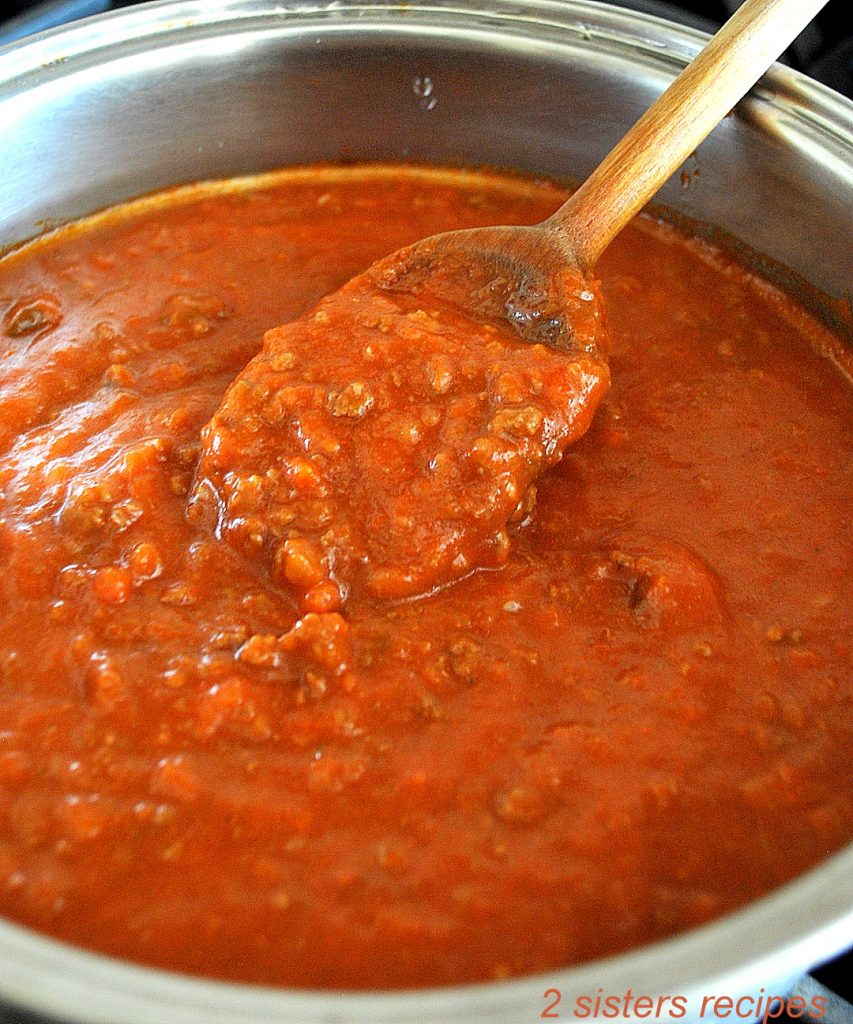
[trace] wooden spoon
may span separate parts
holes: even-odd
[[[591,271],[602,250],[802,28],[826,0],[749,0],[580,188],[551,218],[534,227],[498,227],[453,232],[427,238],[378,262],[294,322],[266,332],[264,348],[238,376],[202,435],[202,449],[190,512],[240,549],[269,560],[275,581],[296,591],[304,613],[335,613],[350,598],[397,599],[428,593],[479,568],[501,566],[508,557],[511,527],[533,514],[536,477],[557,463],[568,446],[585,432],[609,384],[602,305]]]
[[[504,284],[496,291],[508,307],[505,312],[524,336],[571,349],[588,348],[589,339],[572,328],[572,317],[560,308],[568,294],[564,275],[568,269],[586,280],[606,247],[816,15],[828,0],[747,0],[603,160],[581,187],[547,220],[535,226],[486,228],[452,232],[428,238],[382,261],[379,279],[387,286],[404,289],[412,279],[420,286],[430,273],[438,273],[447,281],[449,260],[454,266],[465,265],[470,273],[478,264],[484,275],[498,271]],[[460,302],[464,289],[454,290],[453,300]],[[489,312],[501,313],[494,301]]]

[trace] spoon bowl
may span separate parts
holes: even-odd
[[[366,273],[381,287],[398,290],[430,288],[477,314],[507,319],[524,340],[548,344],[567,352],[606,353],[602,302],[592,279],[594,265],[606,247],[742,97],[828,1],[824,0],[747,0],[602,161],[581,187],[547,220],[535,226],[484,228],[453,232],[423,240],[383,260]]]
[[[607,349],[603,301],[595,281],[578,267],[575,255],[557,222],[548,221],[534,226],[490,227],[453,231],[427,238],[399,251],[373,265],[364,275],[383,290],[421,292],[426,290],[474,314],[508,322],[525,342],[549,345],[568,354],[582,352],[601,356]]]
[[[264,349],[237,378],[202,436],[202,452],[189,512],[247,553],[260,553],[276,582],[294,589],[304,615],[337,616],[347,600],[416,598],[483,568],[498,568],[508,560],[511,526],[528,521],[535,503],[536,482],[587,429],[609,385],[605,317],[593,270],[599,254],[827,0],[748,0],[561,208],[538,226],[475,229],[433,236],[388,256],[326,298],[301,319],[267,332]],[[345,627],[336,617],[306,628],[337,636]]]

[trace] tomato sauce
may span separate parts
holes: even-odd
[[[585,432],[608,384],[608,372],[593,338],[573,352],[523,340],[507,317],[484,317],[480,302],[471,303],[469,274],[446,269],[392,290],[381,283],[400,268],[396,254],[325,299],[306,316],[267,333],[263,352],[240,374],[202,436],[202,450],[190,512],[246,551],[271,556],[273,579],[300,594],[305,612],[334,613],[361,589],[377,598],[417,597],[481,568],[505,565],[510,549],[508,525],[531,517],[537,476],[560,460],[568,444]],[[584,303],[597,306],[595,295],[579,276],[568,273]],[[467,307],[453,294],[462,286]],[[339,630],[338,617],[326,622]]]
[[[601,362],[588,366],[589,408],[575,421],[564,400],[578,385],[578,362],[477,327],[464,346],[454,348],[445,310],[393,300],[381,375],[360,345],[296,339],[288,324],[382,255],[441,229],[542,220],[566,197],[558,186],[497,175],[394,167],[291,171],[239,184],[200,186],[129,205],[49,235],[0,260],[0,911],[9,918],[66,941],[157,967],[236,980],[324,988],[394,988],[492,979],[557,968],[668,936],[746,903],[814,865],[853,836],[850,778],[853,722],[849,697],[851,429],[850,385],[822,354],[836,342],[791,301],[710,246],[644,216],[615,242],[599,266],[612,337],[610,394]],[[485,472],[471,472],[468,429],[457,447],[459,421],[486,440]],[[246,451],[247,423],[274,399],[278,413]],[[413,473],[442,449],[450,453],[444,481]],[[285,479],[273,497],[267,472],[279,466]]]

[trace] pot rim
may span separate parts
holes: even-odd
[[[17,91],[25,91],[93,64],[92,58],[102,53],[113,60],[131,50],[149,49],[161,38],[182,42],[237,32],[305,33],[309,25],[316,32],[383,28],[402,34],[446,34],[460,27],[554,43],[561,49],[626,50],[635,63],[669,69],[674,77],[698,52],[710,38],[707,33],[648,14],[589,0],[490,0],[488,11],[478,10],[478,0],[276,0],[272,5],[266,0],[150,0],[137,5],[94,15],[0,46],[0,100]],[[800,72],[776,62],[748,94],[785,105],[789,112],[842,144],[848,155],[853,151],[853,101]]]
[[[424,1024],[428,1021],[490,1022],[536,1019],[546,990],[557,988],[568,1006],[577,996],[603,994],[683,995],[692,1009],[707,995],[737,995],[777,981],[766,993],[783,996],[802,971],[802,963],[819,963],[846,948],[853,927],[853,844],[801,877],[763,898],[709,924],[629,952],[563,969],[513,980],[417,990],[345,992],[286,989],[213,980],[141,966],[68,945],[0,919],[0,963],[8,969],[0,977],[0,996],[33,1010],[87,1022],[135,1024],[233,1024],[234,1020],[286,1024]]]
[[[602,989],[605,994],[684,995],[692,1001],[711,993],[734,995],[769,981],[792,981],[802,970],[845,949],[853,932],[853,843],[806,874],[741,909],[707,925],[619,955],[521,979],[444,988],[381,992],[298,991],[197,978],[133,964],[64,944],[0,919],[0,996],[23,1006],[69,1019],[103,1022],[190,1024],[275,1021],[308,1024],[400,1024],[438,1020],[495,1022],[536,1019],[542,1009],[545,989],[558,989],[565,1001]],[[320,36],[325,32],[380,30],[419,35],[478,32],[565,50],[622,52],[635,66],[653,67],[673,77],[697,53],[708,36],[649,15],[581,0],[491,0],[489,11],[478,10],[477,0],[328,0],[324,2],[245,0],[158,0],[132,8],[99,15],[0,48],[0,100],[129,54],[146,52],[161,43],[177,44],[243,33]],[[817,154],[853,163],[853,103],[792,69],[775,65],[751,95],[784,109],[816,143]]]

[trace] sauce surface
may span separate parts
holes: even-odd
[[[399,270],[396,253],[329,296],[305,316],[267,332],[263,351],[240,373],[202,435],[202,449],[189,513],[245,552],[270,558],[274,581],[297,592],[304,612],[335,615],[347,598],[365,593],[378,598],[418,597],[480,569],[504,566],[510,552],[509,524],[527,521],[534,509],[536,477],[559,462],[568,444],[586,432],[610,379],[596,342],[570,352],[523,340],[507,318],[486,317],[472,295],[469,274],[440,266],[403,287],[387,288],[381,282]],[[579,294],[575,304],[594,305],[596,296],[580,278],[565,273]],[[325,623],[339,630],[337,617]]]
[[[424,598],[405,598],[409,581],[369,574],[406,492],[380,483],[401,456],[381,433],[346,454],[356,503],[373,494],[379,526],[360,542],[353,596],[341,612],[323,603],[323,566],[306,549],[264,558],[193,513],[204,428],[270,328],[294,319],[382,255],[441,229],[542,220],[565,198],[556,186],[484,174],[359,168],[286,173],[243,186],[199,188],[117,210],[29,245],[0,264],[0,912],[40,931],[123,958],[191,973],[289,986],[380,988],[446,984],[545,971],[673,934],[739,906],[806,870],[853,836],[849,775],[853,730],[849,696],[851,429],[850,386],[824,357],[825,333],[792,303],[707,246],[645,218],[626,230],[600,263],[612,336],[612,386],[588,431],[538,483],[536,499],[502,491],[500,558],[454,582],[445,562],[412,589],[446,583]],[[320,398],[296,394],[286,422],[320,445],[328,418],[349,420],[367,399],[344,388],[365,375],[363,349],[329,353],[345,370]],[[416,397],[399,439],[428,436],[447,365],[416,356],[426,341],[416,317],[404,371]],[[498,412],[477,360],[465,392],[489,424]],[[436,500],[480,501],[466,481],[436,490]],[[258,488],[243,483],[234,520],[254,514]],[[403,530],[389,564],[398,571],[413,539]],[[287,328],[270,332],[272,357]]]

